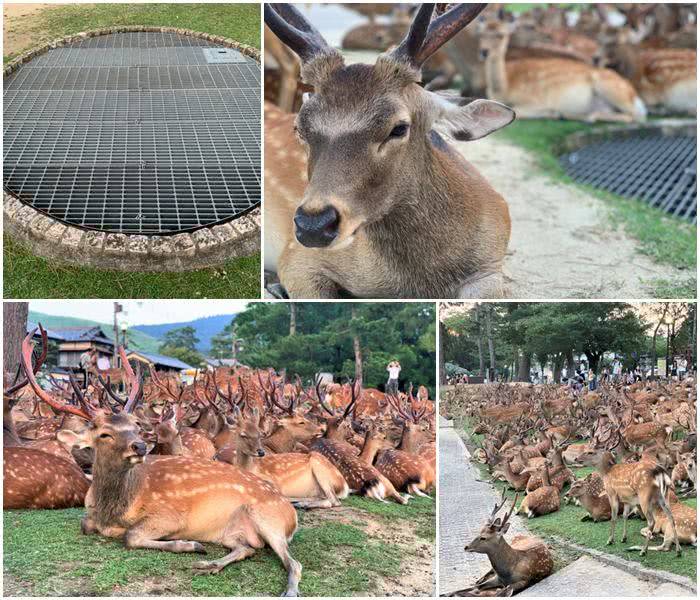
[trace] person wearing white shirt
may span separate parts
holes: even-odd
[[[393,361],[388,364],[387,369],[389,376],[386,387],[386,393],[389,394],[398,395],[398,381],[401,369],[400,363],[397,361]]]

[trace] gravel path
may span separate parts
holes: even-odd
[[[469,162],[475,165],[488,181],[508,201],[512,223],[512,235],[505,267],[506,274],[512,279],[509,298],[640,298],[650,296],[644,280],[661,279],[672,281],[684,281],[692,274],[667,265],[657,264],[638,252],[638,242],[619,231],[613,230],[606,220],[609,211],[607,203],[590,195],[578,188],[555,181],[542,173],[534,157],[526,151],[495,136],[472,142],[455,144]]]

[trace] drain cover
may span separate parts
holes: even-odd
[[[196,37],[169,33],[126,32],[88,38],[67,46],[51,50],[20,67],[4,81],[4,188],[25,202],[59,220],[81,227],[130,234],[168,234],[193,230],[237,217],[260,204],[260,65],[243,54]]]
[[[696,137],[688,136],[641,135],[615,139],[591,144],[560,158],[561,164],[568,174],[578,182],[588,184],[627,197],[640,199],[670,214],[696,222],[697,202]]]

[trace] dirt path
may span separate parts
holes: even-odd
[[[3,8],[3,35],[3,56],[16,55],[38,43],[42,33],[38,29],[36,16],[42,11],[57,6],[43,3],[4,3]]]
[[[609,210],[606,203],[573,186],[562,184],[541,173],[535,158],[526,151],[507,142],[489,137],[477,142],[456,144],[464,156],[479,169],[492,185],[508,201],[512,222],[512,236],[506,264],[506,273],[512,280],[510,297],[527,298],[636,298],[649,296],[649,290],[642,280],[661,279],[676,281],[683,278],[680,272],[669,266],[655,263],[637,251],[638,243],[621,231],[616,231],[605,221]]]

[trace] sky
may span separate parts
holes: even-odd
[[[248,301],[235,300],[120,300],[125,312],[119,320],[128,322],[129,326],[184,322],[203,317],[232,314],[244,311]],[[103,323],[113,323],[113,300],[32,300],[29,304],[29,310],[57,316],[67,316],[87,319]]]

